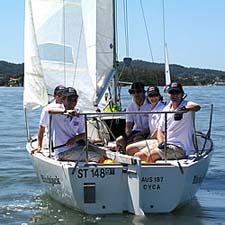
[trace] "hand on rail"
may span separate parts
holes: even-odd
[[[174,115],[174,120],[177,121],[181,120],[183,117],[183,113],[185,113],[189,111],[189,109],[188,109],[184,106],[179,109],[177,111]]]
[[[165,142],[161,142],[158,146],[158,148],[162,150],[163,149],[165,148]]]
[[[66,115],[69,117],[77,116],[78,118],[80,115],[80,113],[78,111],[74,110],[65,110],[64,113]]]
[[[184,113],[189,111],[189,109],[185,106],[181,107],[178,111],[182,111]]]

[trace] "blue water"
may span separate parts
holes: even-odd
[[[82,214],[67,208],[57,203],[51,199],[44,193],[40,184],[37,178],[25,149],[26,140],[26,136],[24,114],[22,106],[23,88],[11,88],[1,87],[0,90],[0,135],[1,139],[0,144],[0,225],[8,224],[12,225],[17,224],[61,224],[65,225],[74,224],[100,224],[104,225],[123,224],[133,224],[137,225],[146,224],[161,225],[175,224],[210,225],[219,224],[217,225],[225,224],[225,124],[225,113],[223,99],[225,95],[225,90],[224,86],[210,86],[208,87],[185,87],[185,90],[188,95],[188,99],[197,102],[202,105],[202,110],[196,116],[198,121],[196,125],[197,129],[208,130],[209,112],[210,104],[214,104],[212,135],[215,150],[206,178],[196,196],[188,205],[173,212],[168,214],[149,215],[144,217],[138,217],[130,214],[118,215],[92,216]],[[40,110],[33,113],[37,118],[30,124],[32,133],[37,130]],[[126,104],[129,97],[123,96]]]

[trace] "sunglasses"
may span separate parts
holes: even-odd
[[[177,90],[173,90],[168,93],[170,94],[181,94],[182,92]]]
[[[140,94],[138,93],[143,93],[143,91],[141,90],[129,90],[129,94],[136,94],[134,93]]]
[[[158,97],[160,95],[156,94],[150,94],[152,93],[148,94],[148,97]]]
[[[69,102],[76,102],[78,98],[79,97],[68,97],[67,100]]]

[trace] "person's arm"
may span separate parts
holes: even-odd
[[[201,108],[201,106],[196,103],[192,102],[188,102],[186,106],[184,107],[189,111],[191,111],[196,112],[200,110]]]
[[[128,137],[130,134],[131,134],[133,126],[133,122],[126,122],[125,132]]]
[[[52,108],[48,108],[48,113],[53,114],[66,114],[70,116],[78,116],[79,118],[80,113],[75,109],[67,110],[63,108],[55,107],[50,107]]]
[[[57,107],[49,107],[48,109],[48,113],[53,114],[61,113],[61,114],[65,112],[65,109]]]
[[[164,138],[164,132],[162,132],[159,128],[157,131],[157,140],[159,144],[165,141]]]
[[[42,150],[40,149],[42,149],[42,145],[44,133],[45,131],[45,127],[41,126],[40,125],[38,132],[38,149]]]
[[[156,139],[157,137],[158,129],[157,128],[149,135],[149,139]]]
[[[71,146],[75,144],[77,142],[81,140],[85,140],[86,135],[84,134],[86,133],[82,133],[80,134],[79,134],[68,140],[66,143],[67,146]]]
[[[33,149],[31,152],[32,154],[36,152],[40,152],[42,150],[42,146],[43,138],[45,130],[45,127],[40,125],[38,131],[37,139],[38,143],[38,144],[37,148]]]

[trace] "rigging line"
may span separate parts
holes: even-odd
[[[114,42],[114,46],[113,46],[115,50],[114,53],[115,54],[114,57],[115,62],[113,63],[115,63],[114,66],[116,66],[116,62],[118,59],[118,54],[117,56],[118,52],[118,37],[117,22],[118,22],[117,19],[117,6],[118,8],[117,3],[117,2],[118,1],[114,0],[114,13],[113,11],[114,15],[114,34],[115,32],[114,38],[115,38]]]
[[[128,17],[127,4],[127,0],[125,0],[123,1],[124,17],[124,22],[125,36],[125,40],[126,52],[126,56],[129,56],[129,37],[128,32],[129,34],[128,29],[129,31],[128,26]]]
[[[150,39],[149,32],[147,26],[146,18],[145,15],[143,6],[142,1],[143,0],[140,0],[140,4],[142,12],[142,14],[144,22],[146,33],[147,37],[148,45],[149,48],[152,61],[153,63],[154,61],[154,60],[152,51]]]
[[[63,15],[63,47],[64,45],[63,52],[64,56],[63,54],[64,65],[63,63],[64,69],[64,86],[66,86],[66,70],[65,66],[66,60],[65,54],[66,54],[65,49],[66,41],[65,39],[66,33],[65,34],[66,30],[65,20],[66,22],[65,13],[65,0],[63,0],[63,13],[62,11]]]
[[[77,52],[75,61],[74,70],[73,85],[74,88],[75,86],[75,81],[77,73],[78,60],[80,51],[81,41],[82,34],[83,30],[83,22],[82,20],[81,27],[79,37],[78,45],[77,48]]]
[[[125,66],[124,64],[121,71],[118,75],[118,80],[120,80],[122,75],[123,75],[124,69],[125,71]]]
[[[193,142],[195,150],[195,154],[196,152],[198,156],[199,153],[198,143],[197,140],[196,129],[195,116],[195,112],[192,112],[192,116],[193,126]]]

